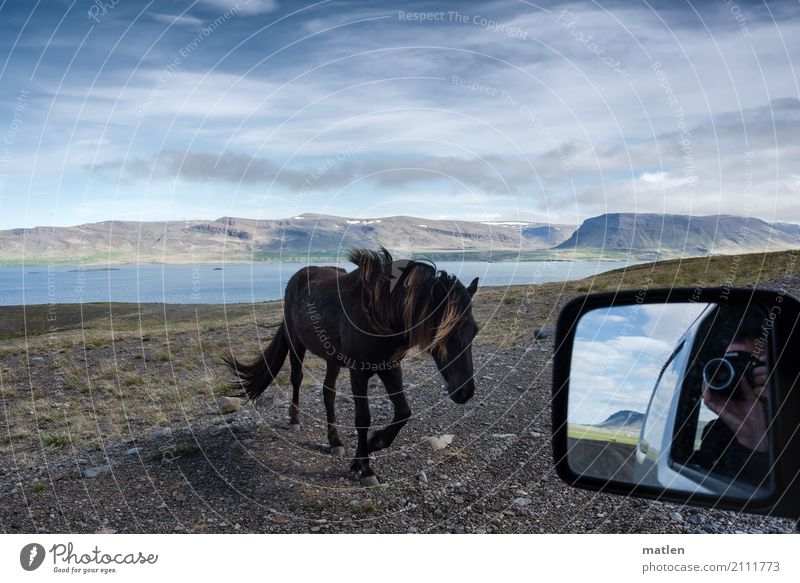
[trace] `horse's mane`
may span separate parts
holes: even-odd
[[[372,327],[380,333],[389,334],[401,332],[395,329],[398,324],[403,327],[402,333],[408,336],[410,345],[419,347],[426,352],[436,349],[445,357],[447,339],[464,319],[468,311],[471,299],[465,288],[456,277],[436,268],[431,262],[410,260],[395,263],[390,252],[381,246],[378,250],[352,249],[349,254],[349,260],[359,267],[359,281],[362,291],[361,298],[363,311]],[[397,279],[392,287],[393,278]]]

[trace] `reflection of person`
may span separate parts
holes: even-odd
[[[752,338],[738,338],[730,343],[726,351],[749,354],[758,359],[750,374],[742,375],[733,391],[726,393],[713,390],[704,380],[702,390],[704,404],[719,417],[708,424],[703,430],[700,449],[693,457],[693,461],[714,472],[754,484],[760,483],[769,471],[767,428],[767,391],[766,386],[768,373],[765,358]]]

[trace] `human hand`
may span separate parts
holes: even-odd
[[[742,378],[736,390],[741,399],[735,400],[711,390],[704,381],[703,386],[703,400],[707,407],[712,411],[734,432],[736,440],[742,445],[754,451],[766,452],[768,444],[766,437],[767,430],[766,403],[767,394],[766,387],[768,372],[765,360],[763,356],[759,359],[759,363],[752,371],[752,385],[746,377]],[[753,345],[749,342],[735,342],[729,346],[728,351],[738,351],[753,352]]]

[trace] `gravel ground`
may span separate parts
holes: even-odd
[[[503,348],[482,345],[475,348],[477,395],[468,405],[458,406],[448,399],[430,358],[414,357],[405,365],[407,391],[414,415],[391,448],[378,453],[373,466],[383,485],[364,489],[347,470],[355,443],[352,402],[344,375],[340,380],[337,406],[349,457],[332,459],[327,450],[320,378],[302,392],[303,428],[299,434],[288,431],[288,387],[273,387],[257,402],[225,416],[211,413],[188,416],[171,426],[139,432],[130,440],[104,443],[100,449],[87,448],[70,455],[56,455],[41,446],[21,457],[12,450],[0,459],[0,527],[5,532],[105,532],[150,533],[192,532],[341,533],[782,533],[794,530],[791,521],[598,494],[568,487],[555,476],[549,437],[552,339],[522,340]],[[374,427],[391,419],[392,406],[377,383],[370,392]],[[452,435],[450,445],[434,450],[425,438]],[[800,278],[786,278],[772,283],[800,291]]]

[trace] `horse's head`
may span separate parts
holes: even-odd
[[[448,395],[459,404],[465,404],[474,394],[473,364],[471,346],[478,329],[472,313],[472,299],[478,288],[478,277],[467,288],[455,277],[424,261],[408,260],[395,261],[385,248],[375,251],[356,249],[351,251],[349,259],[359,267],[362,296],[362,310],[367,316],[371,326],[377,333],[388,336],[402,337],[406,346],[417,346],[430,353],[447,384]]]
[[[475,388],[473,373],[472,342],[479,330],[472,313],[472,298],[477,290],[478,278],[474,279],[467,288],[457,278],[440,273],[437,279],[434,295],[435,308],[432,315],[434,327],[434,335],[429,349],[432,357],[447,384],[447,391],[452,400],[459,404],[464,404],[473,396]]]

